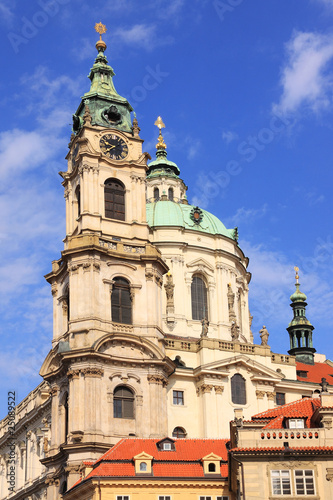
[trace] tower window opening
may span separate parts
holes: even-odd
[[[125,221],[125,189],[123,184],[119,181],[115,179],[107,179],[104,186],[105,208],[105,217],[107,218]]]
[[[81,214],[81,200],[80,185],[78,185],[75,191],[76,200],[77,204],[77,216],[78,218]]]
[[[126,279],[122,278],[114,278],[114,282],[111,297],[111,314],[113,322],[128,324],[132,324],[132,303],[129,283]]]
[[[192,281],[191,288],[192,315],[192,320],[199,320],[208,319],[207,294],[207,289],[205,283],[202,278],[198,276],[194,276]]]
[[[171,201],[175,200],[174,199],[174,192],[172,187],[171,186],[168,190],[168,199]]]
[[[216,467],[215,463],[209,463],[208,466],[208,471],[211,472],[216,472]]]
[[[154,190],[154,201],[158,201],[160,197],[159,194],[159,188],[155,187]]]
[[[114,418],[122,418],[129,419],[134,418],[134,395],[132,391],[128,387],[124,386],[118,386],[114,391],[114,400],[113,398],[114,406]]]

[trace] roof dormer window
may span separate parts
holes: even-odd
[[[161,451],[175,451],[175,441],[172,439],[168,437],[156,443],[157,448]]]
[[[304,419],[298,418],[294,418],[296,419],[289,419],[287,420],[288,424],[288,427],[291,429],[304,429],[305,425],[304,424]]]

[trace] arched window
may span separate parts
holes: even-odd
[[[174,199],[174,192],[172,187],[171,186],[168,190],[168,199],[171,201],[175,200]]]
[[[184,428],[180,427],[175,427],[172,433],[172,437],[177,438],[185,438],[187,434]]]
[[[159,190],[156,186],[154,189],[154,201],[158,201],[159,199]]]
[[[114,418],[134,418],[134,395],[132,391],[128,387],[124,386],[118,386],[114,391],[114,398],[113,402],[114,408]]]
[[[76,200],[77,204],[77,216],[78,218],[81,214],[81,200],[80,189],[80,185],[78,185],[75,191]]]
[[[147,470],[147,463],[143,462],[141,462],[140,465],[140,472],[146,472]]]
[[[208,466],[208,471],[211,472],[216,472],[216,467],[215,463],[209,463]]]
[[[205,284],[202,278],[198,276],[194,276],[192,281],[191,288],[192,315],[192,320],[203,320],[204,318],[208,319],[207,296],[207,289]]]
[[[123,184],[119,181],[115,179],[107,179],[104,186],[105,206],[105,217],[112,219],[120,220],[125,221],[125,189]]]
[[[231,388],[232,402],[235,404],[242,404],[242,405],[246,404],[246,383],[244,378],[239,374],[235,374],[231,379]]]
[[[114,282],[112,290],[111,299],[111,305],[112,321],[120,323],[132,324],[132,305],[129,282],[123,278],[114,278]]]

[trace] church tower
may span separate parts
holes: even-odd
[[[299,275],[298,274],[299,269],[295,266],[296,276],[296,291],[291,295],[290,299],[292,303],[290,305],[293,310],[293,318],[287,329],[290,339],[290,349],[288,353],[296,356],[296,361],[313,365],[314,363],[314,354],[317,350],[313,348],[312,333],[314,327],[306,317],[306,307],[307,305],[306,300],[307,298],[305,294],[300,291]]]
[[[126,99],[118,94],[113,83],[114,73],[105,56],[106,45],[101,36],[106,29],[100,22],[95,28],[101,38],[96,45],[98,54],[90,73],[91,88],[83,97],[73,119],[73,131],[67,156],[68,166],[67,172],[61,172],[66,202],[66,235],[61,259],[52,262],[52,270],[46,277],[52,288],[54,311],[53,347],[42,366],[41,375],[51,385],[52,403],[52,440],[43,462],[53,477],[69,487],[79,478],[78,469],[83,459],[94,460],[121,438],[130,436],[161,437],[167,435],[166,389],[167,378],[175,366],[165,354],[162,326],[161,299],[163,276],[168,270],[159,250],[150,243],[146,214],[145,184],[148,154],[142,152],[142,142],[136,117],[131,123],[132,108]],[[52,498],[59,498],[55,483]]]

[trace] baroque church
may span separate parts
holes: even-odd
[[[84,95],[73,118],[73,130],[67,156],[67,170],[60,173],[66,201],[66,233],[60,258],[52,262],[52,270],[46,275],[53,297],[53,338],[50,350],[40,370],[43,382],[16,407],[15,437],[8,432],[8,417],[0,421],[0,498],[58,500],[80,477],[81,461],[94,461],[123,438],[229,438],[229,421],[242,417],[248,420],[253,415],[318,393],[323,376],[330,385],[333,363],[316,356],[312,341],[313,326],[306,317],[306,296],[301,292],[297,270],[295,291],[291,297],[291,318],[285,318],[290,340],[288,355],[271,352],[266,327],[261,330],[261,345],[254,344],[248,301],[250,274],[247,270],[248,261],[238,244],[237,228],[228,230],[214,214],[189,204],[179,166],[168,158],[162,130],[165,126],[160,116],[156,122],[158,133],[155,159],[142,149],[143,141],[137,119],[129,102],[116,91],[113,80],[114,73],[105,56],[106,45],[101,36],[106,30],[100,23],[95,29],[101,34],[96,46],[98,54],[89,74],[91,88]],[[15,456],[15,484],[9,481],[9,460]]]

